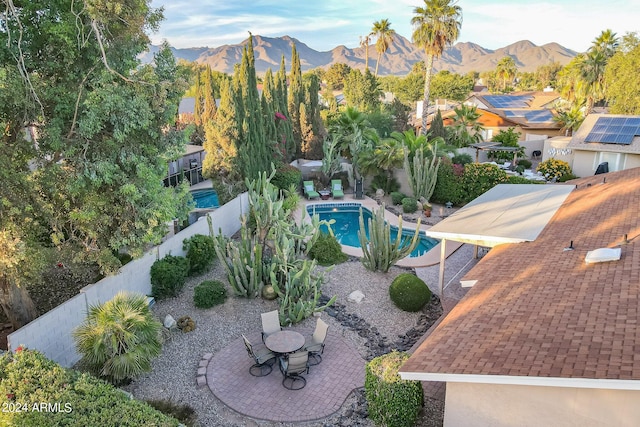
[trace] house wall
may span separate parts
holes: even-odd
[[[556,137],[545,140],[543,148],[541,161],[544,161],[553,158],[567,162],[577,176],[584,176],[575,172],[574,165],[574,151],[567,147],[570,141],[571,137]]]
[[[132,261],[121,268],[117,275],[109,276],[96,283],[81,289],[80,294],[36,319],[8,336],[8,348],[13,351],[19,346],[23,345],[31,349],[37,349],[49,358],[66,367],[71,367],[81,358],[76,351],[72,331],[84,321],[89,306],[107,302],[120,291],[136,292],[146,295],[151,294],[150,271],[151,265],[157,260],[169,254],[184,257],[183,240],[197,234],[210,234],[206,217],[201,217],[198,221],[149,251],[142,257]],[[240,229],[240,217],[242,213],[247,213],[249,205],[247,193],[244,193],[225,205],[208,214],[212,219],[214,234],[220,230],[225,236],[231,236]]]
[[[619,153],[606,153],[612,157],[603,157],[600,152],[580,150],[573,150],[573,163],[572,167],[574,174],[580,177],[590,176],[594,174],[599,164],[603,161],[608,161],[610,172],[640,167],[640,155]]]
[[[640,398],[640,391],[594,389],[509,385],[458,383],[447,382],[446,393],[444,427],[537,427],[541,426],[550,427],[603,427],[607,426],[630,427],[640,425],[640,407],[637,403]]]

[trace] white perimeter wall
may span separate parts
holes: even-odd
[[[107,302],[120,291],[136,292],[146,295],[151,294],[150,271],[151,265],[157,260],[167,255],[184,256],[185,252],[182,248],[183,240],[197,234],[209,234],[208,223],[204,215],[198,221],[149,251],[141,258],[134,260],[123,266],[117,275],[109,276],[96,283],[83,288],[78,295],[19,329],[8,336],[8,348],[13,351],[21,345],[31,349],[37,349],[49,358],[66,367],[72,367],[81,357],[76,351],[72,331],[84,321],[89,306]],[[210,213],[215,235],[220,231],[228,237],[240,230],[240,216],[248,211],[249,204],[247,193],[243,193],[230,202]]]
[[[447,382],[444,427],[540,427],[603,427],[607,426],[630,427],[640,425],[640,391],[529,386],[458,383]]]

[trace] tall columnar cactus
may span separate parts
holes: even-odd
[[[433,194],[437,180],[437,174],[440,162],[435,154],[437,151],[437,144],[434,148],[431,156],[425,156],[424,148],[420,148],[416,150],[413,160],[413,165],[410,163],[408,150],[405,150],[404,157],[404,167],[407,177],[410,186],[416,199],[424,198],[428,202]]]
[[[367,238],[363,214],[360,208],[360,212],[358,237],[363,253],[362,263],[368,270],[387,272],[391,266],[401,259],[409,255],[416,247],[418,243],[419,235],[420,219],[419,218],[414,235],[411,239],[406,238],[402,238],[402,217],[398,217],[398,227],[397,236],[394,242],[391,242],[391,226],[385,220],[385,207],[383,203],[377,211],[372,212],[372,216],[368,221],[369,238]]]

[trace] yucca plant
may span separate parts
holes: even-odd
[[[82,362],[92,369],[101,377],[115,384],[123,383],[151,369],[151,360],[159,355],[161,351],[162,340],[161,336],[162,324],[155,319],[148,306],[146,296],[139,294],[131,294],[120,292],[110,300],[103,304],[94,305],[90,307],[86,319],[73,333],[76,343],[76,348],[82,356]]]

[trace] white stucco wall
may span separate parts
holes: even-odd
[[[640,391],[531,386],[458,383],[447,382],[444,427],[451,427],[598,427],[634,427],[640,425]]]

